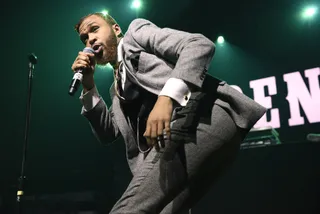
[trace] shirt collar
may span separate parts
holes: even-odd
[[[122,52],[123,48],[122,50],[123,44],[123,40],[122,38],[119,42],[118,46],[117,47],[117,58],[118,62],[121,62],[123,59],[123,50]]]

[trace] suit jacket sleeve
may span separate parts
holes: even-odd
[[[213,56],[215,48],[214,43],[204,36],[200,34],[194,34],[167,28],[160,28],[145,19],[136,19],[130,24],[126,34],[131,37],[134,45],[156,55],[169,61],[175,63],[175,67],[173,70],[171,77],[181,79],[188,83],[202,88],[202,85],[207,71]]]
[[[112,118],[112,105],[109,110],[103,99],[101,99],[94,108],[88,111],[82,111],[82,115],[83,115],[88,119],[94,134],[100,142],[104,144],[111,143],[117,139],[120,135],[120,133],[119,129],[117,125]]]

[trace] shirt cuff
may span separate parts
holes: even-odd
[[[79,98],[83,105],[82,111],[86,112],[91,110],[92,109],[97,105],[100,100],[101,99],[97,89],[95,85],[90,91],[87,91],[84,95],[82,90],[81,95]]]
[[[188,86],[183,80],[175,78],[171,78],[169,79],[168,79],[165,85],[159,95],[160,96],[162,95],[167,96],[173,99],[178,102],[181,106],[185,106],[187,103],[191,95],[191,92]]]

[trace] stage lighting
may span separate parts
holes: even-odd
[[[134,0],[132,3],[131,7],[134,9],[140,9],[142,5],[141,1],[139,0]]]
[[[223,36],[219,36],[217,40],[218,43],[221,44],[225,42],[223,41],[225,41]]]
[[[317,12],[317,7],[313,6],[311,6],[306,8],[305,8],[302,13],[302,17],[308,19],[314,17]]]
[[[105,16],[108,15],[108,11],[107,10],[103,10],[101,13]]]

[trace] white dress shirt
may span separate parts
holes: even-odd
[[[175,78],[169,78],[158,96],[167,96],[173,99],[178,102],[181,106],[185,106],[190,98],[191,92],[189,88],[185,82],[183,80]],[[79,99],[80,99],[83,105],[83,111],[88,111],[95,107],[96,105],[100,100],[101,99],[98,91],[96,87],[96,86],[84,94],[83,95],[83,90]],[[122,53],[123,39],[121,39],[118,45],[117,50],[118,62],[122,61],[123,57]],[[121,72],[120,71],[121,82],[121,86],[123,90],[125,88],[124,87],[126,79],[126,75],[125,66],[123,66],[123,68]]]

